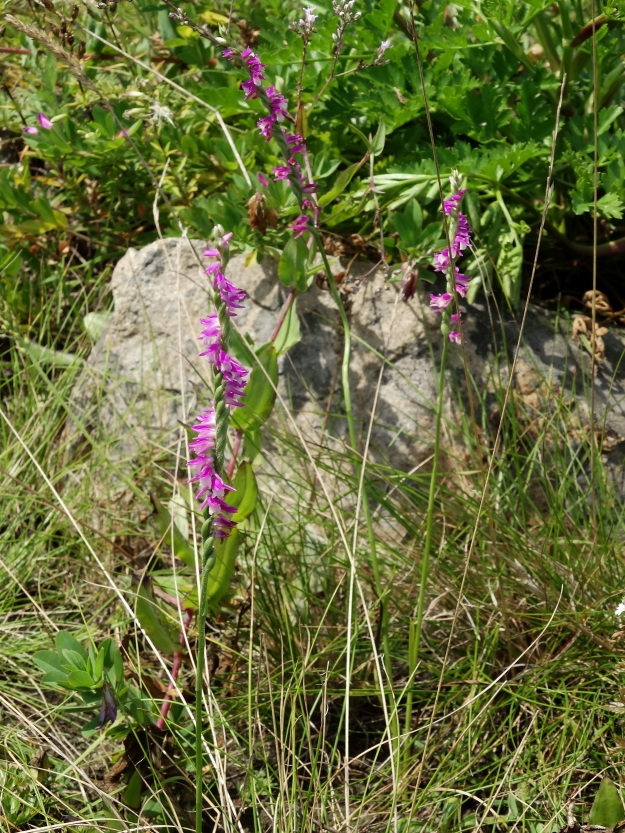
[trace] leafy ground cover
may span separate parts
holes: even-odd
[[[501,446],[495,451],[493,412],[478,408],[477,423],[445,426],[458,455],[436,481],[434,544],[420,654],[414,653],[430,473],[367,467],[378,563],[372,562],[365,529],[347,548],[339,532],[357,530],[359,481],[348,449],[311,460],[279,419],[264,427],[274,446],[292,465],[283,485],[288,512],[263,496],[245,523],[231,595],[209,620],[211,686],[206,703],[205,829],[282,830],[557,830],[565,824],[571,798],[585,821],[602,774],[622,780],[620,630],[613,614],[623,588],[621,501],[597,456],[593,484],[588,482],[592,432],[579,440],[566,398],[553,391],[550,417],[539,419],[518,396],[503,415]],[[111,304],[106,287],[112,266],[129,245],[142,246],[159,234],[209,237],[215,222],[234,232],[233,242],[250,260],[283,256],[298,207],[283,182],[265,188],[262,217],[250,202],[279,159],[255,130],[260,108],[240,95],[240,78],[193,26],[171,19],[169,7],[142,2],[75,6],[49,3],[6,7],[2,59],[1,280],[2,364],[2,628],[0,801],[6,829],[192,829],[195,770],[192,731],[182,702],[174,702],[166,731],[153,728],[168,678],[137,625],[137,601],[152,606],[131,583],[132,573],[157,573],[172,562],[172,525],[159,526],[149,491],[166,506],[178,459],[175,448],[148,450],[132,489],[144,512],[134,519],[111,500],[111,534],[98,532],[92,516],[91,480],[110,471],[106,448],[92,445],[78,456],[63,445],[70,390]],[[472,293],[490,292],[516,307],[530,273],[560,95],[562,102],[551,199],[537,285],[538,298],[584,308],[583,292],[591,288],[595,148],[597,152],[599,288],[606,294],[605,319],[618,321],[623,195],[622,35],[619,7],[533,3],[426,4],[414,10],[438,160],[445,175],[454,167],[466,175],[468,214],[476,233]],[[323,208],[321,226],[327,251],[409,264],[425,282],[435,277],[427,266],[442,237],[438,188],[415,49],[409,34],[410,9],[386,1],[366,4],[334,62],[332,9],[322,6],[302,69],[302,40],[292,28],[302,10],[283,3],[251,3],[234,9],[230,27],[266,59],[272,80],[288,97],[308,143]],[[89,725],[102,699],[88,680],[106,681],[126,711],[103,732]],[[230,17],[230,7],[195,4],[184,11],[215,36]],[[60,689],[54,652],[73,651],[74,688]],[[179,685],[190,700],[196,644],[193,627]],[[597,85],[592,79],[592,16],[596,19]],[[47,651],[47,681],[31,657]],[[494,453],[493,469],[482,508],[485,470]],[[595,813],[597,823],[620,820]],[[391,43],[378,61],[380,41]]]

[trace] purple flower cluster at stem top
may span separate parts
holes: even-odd
[[[279,125],[287,119],[294,124],[294,118],[289,114],[287,102],[284,96],[271,85],[265,88],[263,84],[265,77],[265,66],[248,46],[240,53],[229,47],[222,51],[222,57],[233,62],[238,56],[245,64],[250,78],[241,84],[246,99],[256,99],[262,96],[269,110],[268,114],[258,120],[257,125],[262,136],[268,141],[272,138],[278,138],[281,144],[286,147],[287,153],[284,165],[274,167],[274,176],[276,181],[285,181],[297,188],[296,193],[302,195],[300,204],[302,211],[313,210],[317,222],[319,208],[307,197],[317,192],[317,183],[308,181],[302,173],[301,164],[296,158],[297,154],[305,157],[307,151],[305,141],[299,134],[290,132]],[[310,230],[309,224],[310,216],[302,214],[291,226],[296,238]]]
[[[214,454],[217,436],[217,423],[214,402],[211,406],[198,415],[196,424],[192,428],[198,436],[189,444],[195,456],[188,464],[194,473],[189,482],[199,482],[200,488],[197,497],[202,500],[201,509],[208,509],[213,516],[213,532],[217,538],[227,538],[236,524],[231,517],[237,510],[225,501],[227,491],[232,491],[232,487],[226,484],[216,469]],[[205,348],[199,355],[205,357],[223,381],[225,403],[231,409],[243,404],[244,390],[249,372],[224,349],[225,342],[218,314],[214,313],[201,321],[203,329],[199,338]],[[227,249],[232,233],[221,237],[220,247],[206,249],[203,254],[212,260],[205,271],[212,279],[213,289],[218,293],[230,317],[236,317],[236,309],[241,309],[245,293],[230,282],[222,272],[222,250]]]
[[[456,330],[449,330],[449,323],[458,325],[461,321],[460,313],[449,314],[448,308],[454,299],[454,289],[458,296],[465,298],[467,293],[470,278],[461,273],[455,262],[471,244],[470,238],[471,230],[467,218],[459,211],[462,198],[466,192],[466,188],[462,188],[460,176],[455,171],[450,178],[453,193],[450,199],[444,201],[443,213],[450,218],[449,223],[450,235],[452,239],[451,248],[447,247],[435,254],[433,260],[435,271],[447,273],[447,284],[446,291],[437,295],[430,295],[430,305],[434,312],[443,314],[443,323],[442,328],[447,334],[451,342],[461,343],[461,334]]]

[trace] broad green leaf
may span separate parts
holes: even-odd
[[[240,466],[232,484],[236,491],[228,493],[226,500],[230,504],[237,507],[237,511],[232,520],[238,523],[248,517],[253,511],[257,502],[258,492],[257,484],[254,472],[250,463],[243,461]]]
[[[319,199],[319,204],[322,208],[326,206],[340,195],[350,183],[352,178],[364,163],[366,157],[359,162],[352,165],[340,173],[335,182],[333,188]]]
[[[278,377],[277,353],[273,345],[269,344],[261,348],[256,357],[258,361],[253,368],[247,385],[245,389],[246,394],[243,406],[235,410],[232,419],[234,425],[244,431],[259,429],[270,415],[275,401],[275,391],[273,387],[277,387]]]
[[[174,522],[169,512],[152,493],[150,497],[155,510],[155,517],[158,529],[160,534],[167,545],[173,548],[174,554],[184,562],[188,567],[194,567],[195,563],[195,555],[193,546],[185,538]]]
[[[82,661],[82,665],[77,667],[85,668],[88,656],[88,654],[77,639],[69,633],[61,631],[56,636],[55,642],[57,650],[60,656],[63,657],[65,651],[73,651]]]
[[[136,589],[135,611],[140,624],[156,648],[164,654],[172,653],[178,649],[178,645],[173,641],[169,633],[159,619],[158,609],[154,601],[154,597],[148,582],[144,580]]]
[[[86,671],[74,670],[68,676],[67,683],[72,689],[89,688],[93,688],[95,685],[95,681]]]
[[[391,224],[399,234],[401,247],[407,249],[414,248],[421,242],[423,217],[421,208],[417,200],[413,199],[407,205],[403,213],[395,213],[392,218]]]
[[[307,264],[309,251],[305,240],[301,237],[297,239],[291,237],[287,243],[281,257],[278,267],[278,275],[281,281],[285,286],[290,287],[294,286],[301,291],[305,291],[307,287]]]
[[[296,299],[287,299],[286,304],[290,304],[287,312],[276,337],[273,342],[277,355],[281,355],[287,351],[301,340],[300,324],[296,309]]]
[[[45,675],[44,680],[45,683],[55,683],[66,682],[69,673],[62,667],[62,660],[58,653],[51,651],[39,651],[33,655],[34,662]]]
[[[625,820],[625,813],[619,791],[615,785],[608,777],[604,777],[602,780],[590,812],[589,823],[592,825],[600,825],[606,827],[613,827],[619,822]]]
[[[87,669],[89,664],[89,659],[85,662],[79,653],[67,648],[65,648],[60,652],[64,660],[67,669],[83,671]]]
[[[243,459],[253,464],[262,452],[262,435],[259,429],[251,429],[245,432],[245,438],[242,459]]]
[[[234,571],[238,547],[238,531],[235,527],[227,539],[218,540],[215,546],[216,556],[216,561],[208,579],[207,596],[210,607],[214,609],[224,597],[229,588]]]
[[[377,131],[372,144],[371,150],[374,155],[377,156],[381,155],[384,149],[386,134],[386,125],[383,117],[381,117]]]

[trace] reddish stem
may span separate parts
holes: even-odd
[[[271,342],[274,342],[277,337],[281,327],[288,313],[297,294],[297,290],[293,287],[289,290],[289,296],[285,305],[281,313],[271,338]]]
[[[162,704],[160,716],[156,723],[156,727],[160,730],[165,730],[165,722],[167,719],[176,687],[177,680],[179,675],[185,653],[186,637],[195,612],[192,608],[185,608],[183,620],[183,629],[180,635],[179,640],[182,650],[174,652],[171,679]]]

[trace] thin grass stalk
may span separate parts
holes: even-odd
[[[339,312],[343,329],[344,343],[341,370],[341,378],[345,410],[352,455],[356,455],[357,443],[350,390],[349,373],[351,354],[351,332],[348,318],[343,304],[325,251],[319,233],[315,230],[314,235],[322,257],[331,294]],[[384,658],[384,663],[390,686],[390,694],[392,698],[392,666],[388,628],[388,613],[382,588],[378,555],[366,481],[362,482],[362,503],[375,588],[380,608],[381,624],[381,634]],[[395,727],[391,735],[399,740],[399,726],[396,709],[393,709]]]
[[[595,0],[591,0],[592,38],[593,112],[593,229],[591,331],[590,428],[589,436],[590,444],[590,495],[592,506],[592,516],[593,526],[596,536],[597,530],[597,516],[595,482],[595,473],[597,453],[594,422],[595,418],[595,384],[596,362],[596,323],[597,265],[598,223],[598,99],[600,88],[598,77],[596,28],[595,21]]]

